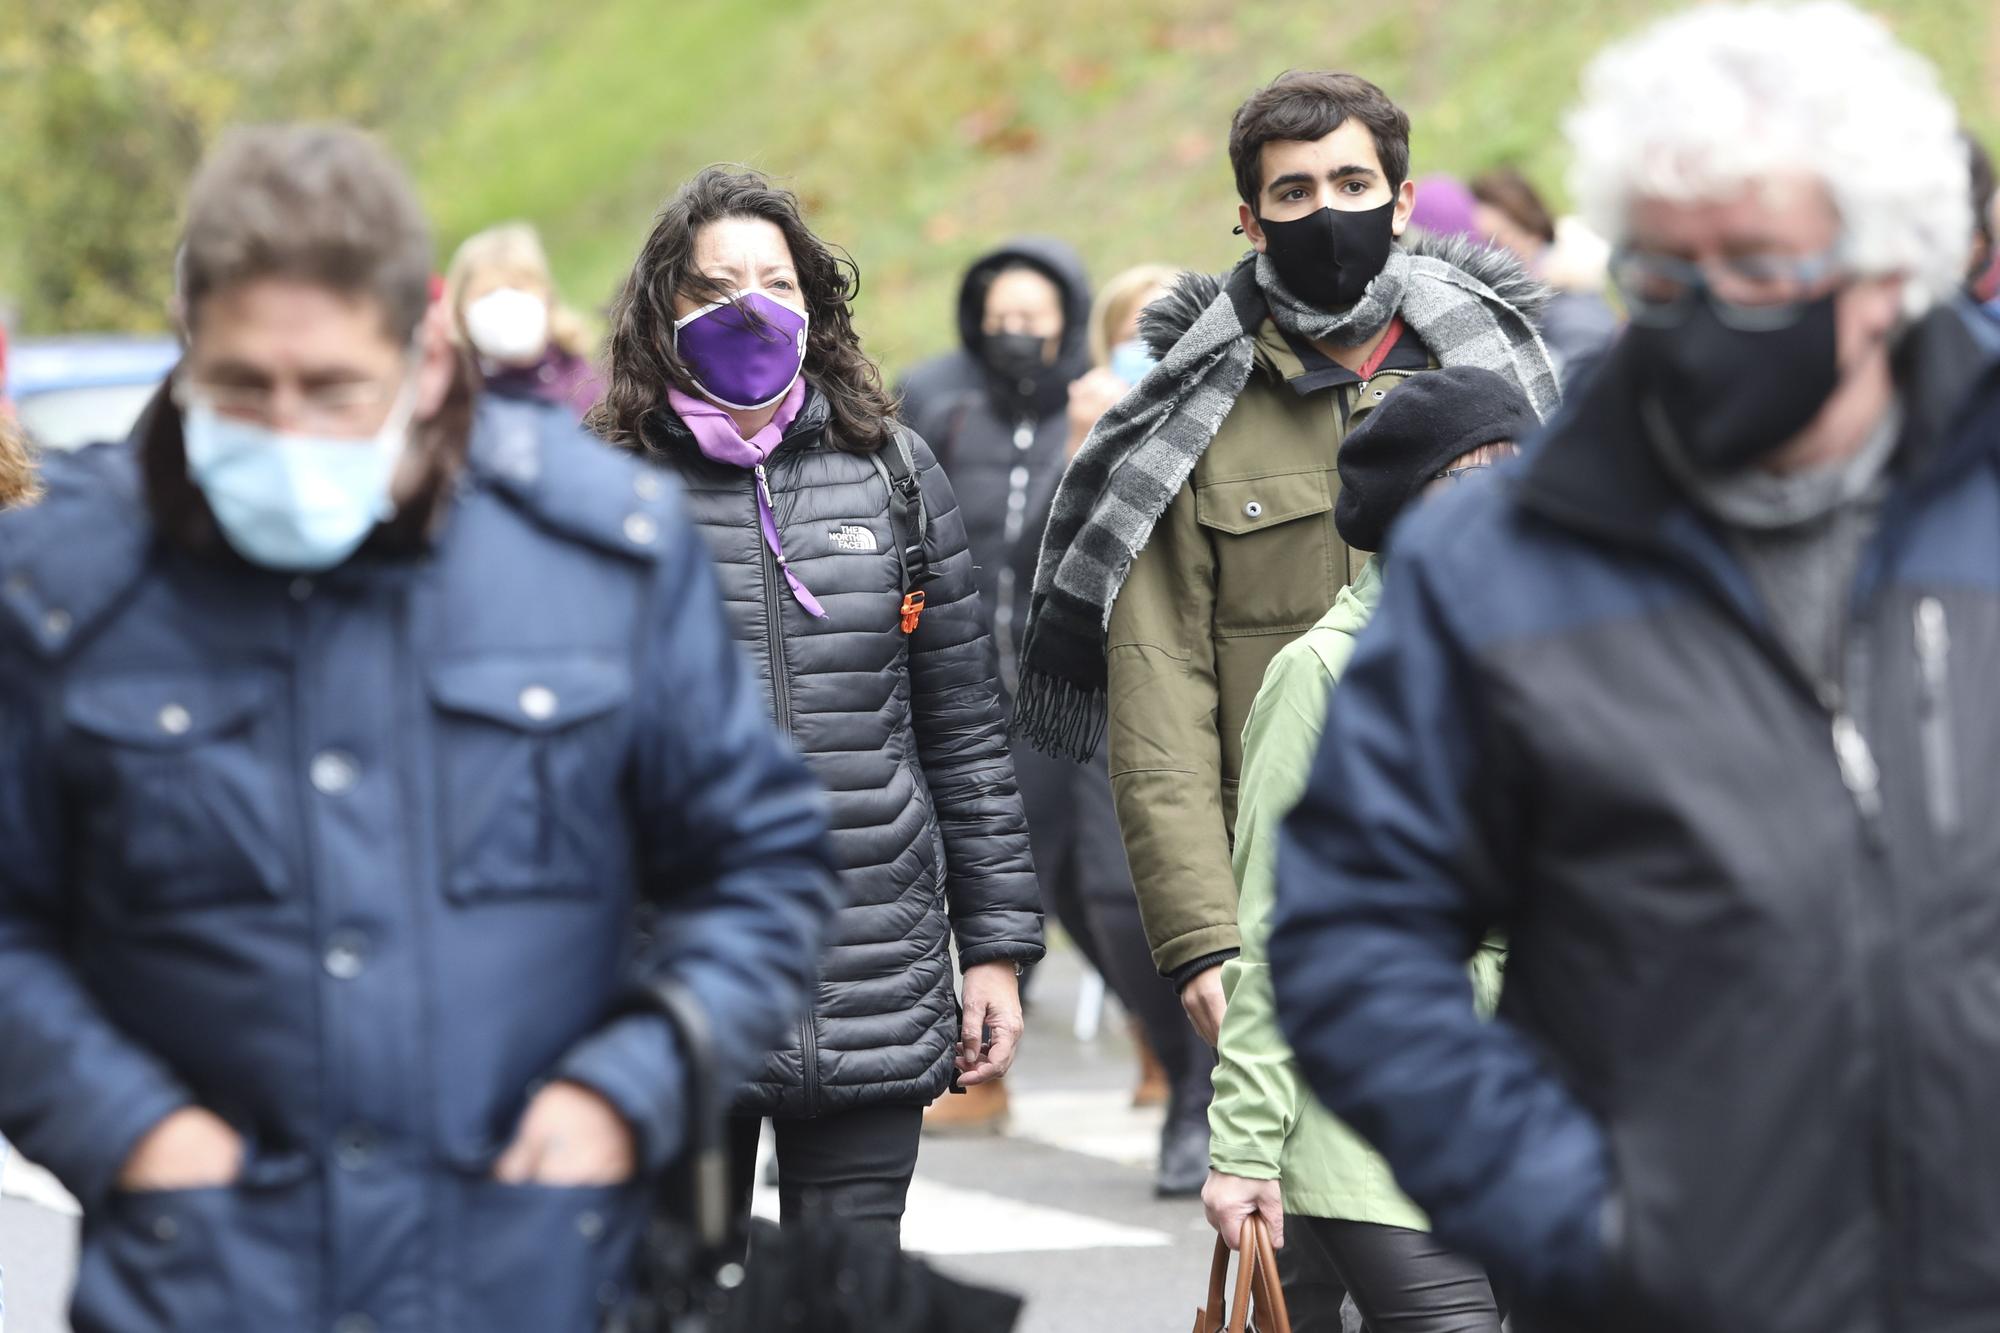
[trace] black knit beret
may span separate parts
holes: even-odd
[[[1469,366],[1452,366],[1416,373],[1397,386],[1357,425],[1340,446],[1336,464],[1342,488],[1334,511],[1337,530],[1348,545],[1367,551],[1380,551],[1393,521],[1432,479],[1463,455],[1489,443],[1524,441],[1540,423],[1527,397],[1513,381],[1493,371]]]

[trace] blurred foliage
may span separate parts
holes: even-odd
[[[1468,172],[1512,160],[1560,199],[1565,161],[1559,126],[1583,64],[1600,45],[1670,6],[1657,0],[1412,0],[1386,7],[1308,5],[1291,0],[873,0],[868,5],[818,0],[321,0],[0,0],[0,253],[0,282],[32,329],[158,327],[163,317],[179,195],[202,147],[230,120],[339,116],[377,127],[414,167],[445,248],[492,221],[525,217],[542,227],[567,296],[586,311],[608,303],[664,194],[696,167],[718,159],[757,165],[800,191],[820,232],[854,252],[864,275],[859,322],[874,352],[896,369],[950,341],[957,274],[971,257],[1006,236],[1032,230],[1073,240],[1099,277],[1144,260],[1220,268],[1240,251],[1224,143],[1230,111],[1251,88],[1286,67],[1345,66],[1373,77],[1413,113],[1416,171]],[[1989,142],[2000,127],[2000,17],[1988,0],[1882,0],[1874,6],[1933,61]]]
[[[8,16],[0,35],[0,225],[13,244],[0,248],[0,274],[30,329],[159,329],[165,320],[181,194],[206,145],[229,122],[304,115],[391,126],[426,114],[423,46],[442,37],[458,0],[398,0],[393,6],[349,0],[289,0],[280,6],[253,0],[6,0]]]

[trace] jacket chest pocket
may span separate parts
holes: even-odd
[[[1195,491],[1196,519],[1209,537],[1215,560],[1215,629],[1220,632],[1304,631],[1324,616],[1346,576],[1346,549],[1331,533],[1332,492],[1326,471],[1317,470],[1248,480],[1198,483]]]
[[[619,857],[606,842],[626,825],[619,813],[625,729],[621,709],[632,693],[628,668],[602,659],[484,658],[444,663],[432,669],[428,683],[439,718],[437,736],[446,890],[455,899],[466,902],[529,896],[594,897]]]
[[[200,677],[126,677],[78,683],[65,698],[65,721],[80,737],[81,876],[110,902],[139,913],[282,897],[289,881],[283,832],[285,784],[279,780],[282,748],[269,680],[254,675],[226,673]]]

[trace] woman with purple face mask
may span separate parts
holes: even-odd
[[[892,403],[852,327],[849,305],[859,279],[851,260],[809,231],[795,198],[754,173],[708,168],[686,183],[664,206],[614,307],[607,393],[589,423],[612,442],[659,457],[682,478],[687,509],[709,542],[732,623],[768,691],[768,704],[828,789],[846,904],[831,929],[814,1004],[735,1100],[737,1186],[748,1199],[761,1119],[774,1120],[782,1217],[898,1231],[915,1162],[924,1106],[946,1091],[1001,1079],[1022,1035],[1017,970],[1042,955],[1040,912],[990,643],[956,499],[925,443],[892,421]],[[963,985],[951,977],[954,942]]]

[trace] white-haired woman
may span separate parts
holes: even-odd
[[[507,223],[478,232],[459,245],[445,277],[445,300],[455,338],[474,353],[487,390],[504,396],[534,399],[564,406],[581,419],[603,395],[603,382],[592,362],[592,340],[581,317],[561,302],[539,234],[527,223]]]

